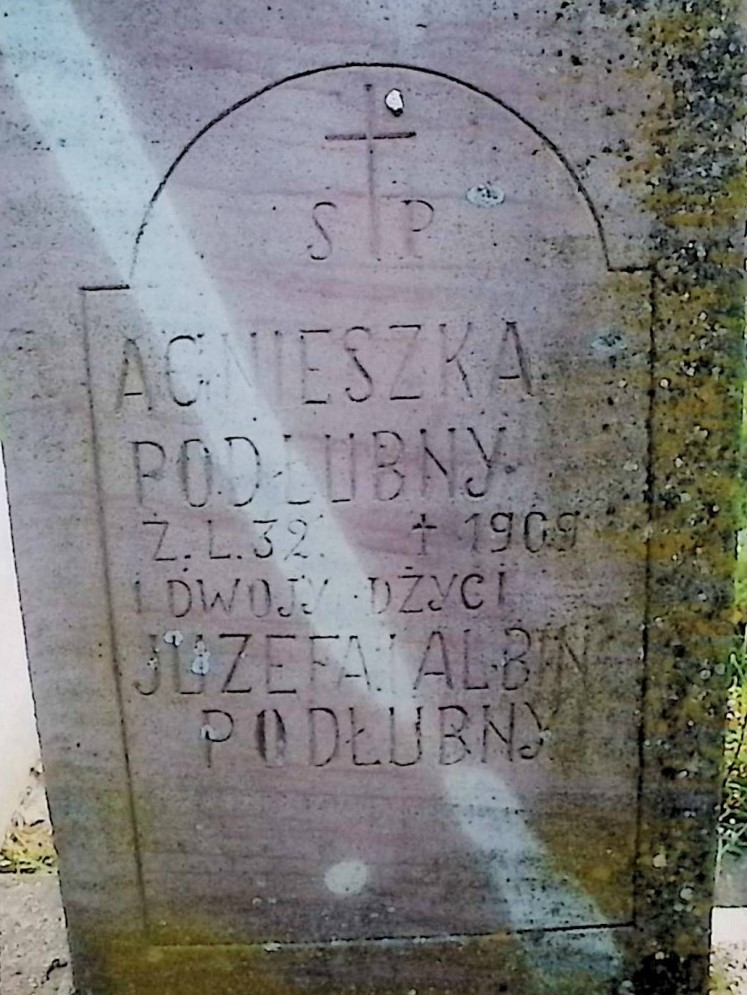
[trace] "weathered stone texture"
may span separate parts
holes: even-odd
[[[339,3],[79,4],[46,1],[32,11],[9,10],[4,151],[10,181],[4,361],[4,438],[27,635],[79,989],[99,995],[142,992],[601,993],[705,993],[725,654],[729,653],[742,375],[743,168],[739,4],[719,3]]]

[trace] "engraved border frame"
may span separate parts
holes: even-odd
[[[114,614],[109,550],[103,496],[104,492],[99,443],[100,435],[94,400],[91,355],[91,324],[86,303],[90,294],[131,291],[136,273],[140,244],[157,203],[174,171],[196,143],[209,131],[236,111],[267,93],[283,85],[332,71],[355,69],[406,70],[441,79],[466,89],[489,100],[510,114],[526,127],[551,151],[570,177],[590,211],[608,273],[638,275],[649,274],[648,405],[646,423],[647,438],[645,503],[648,511],[648,527],[644,572],[644,620],[642,636],[642,661],[637,751],[636,820],[632,890],[633,916],[631,921],[620,923],[510,929],[505,928],[489,933],[450,934],[418,938],[419,945],[436,945],[484,938],[525,934],[582,933],[591,930],[622,930],[641,927],[643,898],[640,862],[643,828],[643,798],[646,779],[646,732],[649,698],[649,640],[651,565],[651,526],[655,488],[654,473],[654,383],[656,364],[656,279],[653,265],[613,266],[602,220],[584,183],[560,147],[525,116],[493,93],[445,72],[407,63],[371,62],[346,62],[327,65],[291,74],[268,84],[224,109],[194,134],[172,161],[147,204],[133,244],[128,283],[79,287],[92,453],[96,492],[97,528],[104,563],[104,583],[117,709],[120,721],[119,735],[123,753],[127,788],[127,807],[132,830],[134,871],[139,899],[143,940],[152,947],[183,947],[191,945],[154,942],[152,937],[142,857],[140,850],[140,834],[124,703],[123,680]],[[350,948],[413,943],[413,937],[337,940],[336,945]],[[328,946],[325,941],[295,941],[272,946],[289,950],[313,949]],[[264,941],[237,944],[247,949],[265,947]]]

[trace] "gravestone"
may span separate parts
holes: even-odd
[[[718,762],[719,662],[729,650],[730,491],[739,415],[739,209],[731,187],[739,152],[710,129],[697,137],[712,173],[697,172],[687,140],[702,127],[706,96],[735,116],[739,52],[735,27],[718,4],[683,16],[587,3],[463,13],[412,3],[383,18],[369,47],[296,42],[307,15],[253,4],[259,26],[233,24],[230,37],[257,49],[270,25],[282,55],[252,87],[241,82],[177,142],[156,188],[141,192],[141,222],[130,239],[101,236],[127,273],[77,283],[78,316],[62,336],[43,326],[9,336],[6,446],[27,633],[79,987],[84,992],[705,992]],[[473,55],[452,64],[442,36],[452,30]],[[541,104],[531,89],[549,68],[555,77]],[[348,14],[331,2],[316,11],[321,22]],[[684,37],[697,49],[690,63],[679,56]],[[610,68],[597,75],[584,45]]]

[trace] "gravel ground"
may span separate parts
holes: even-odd
[[[747,908],[716,908],[713,915],[713,955],[714,995],[747,995]]]
[[[0,874],[0,994],[5,995],[31,995],[38,992],[47,995],[71,995],[72,989],[66,933],[57,876],[49,873],[27,875]]]

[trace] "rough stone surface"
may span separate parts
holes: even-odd
[[[37,991],[49,995],[75,995],[71,977],[68,945],[58,881],[54,875],[36,875],[29,877],[0,876],[0,925],[0,973],[3,995],[33,995]],[[747,995],[747,908],[718,908],[714,910],[713,926],[712,987],[713,995]]]
[[[730,648],[736,455],[741,397],[742,148],[735,136],[743,65],[736,3],[564,1],[538,7],[506,3],[304,4],[140,5],[45,2],[7,16],[9,222],[13,252],[6,266],[5,441],[24,613],[78,986],[87,993],[398,991],[703,995],[707,981],[724,656]]]
[[[37,991],[67,995],[74,995],[70,967],[70,955],[57,875],[44,873],[29,875],[0,875],[0,989],[4,995],[30,995]],[[713,914],[713,945],[711,961],[711,995],[747,995],[747,908],[742,900],[742,907],[716,908]],[[41,821],[49,828],[44,791],[39,781],[35,779],[16,817],[16,822],[29,824]],[[725,881],[722,867],[718,894],[724,894]]]

